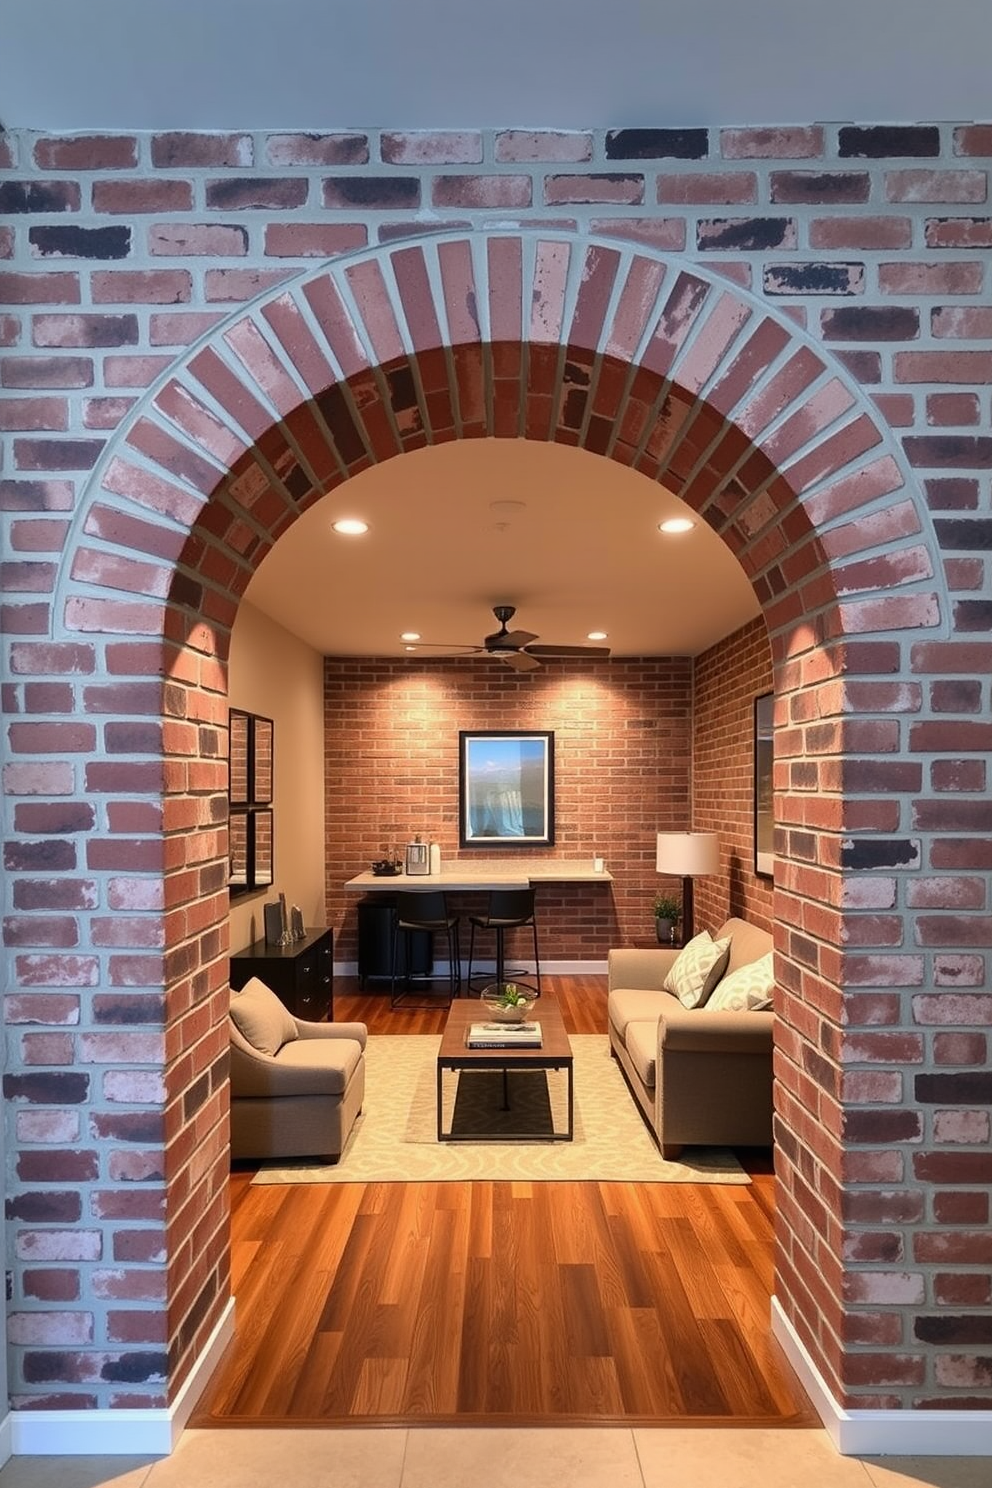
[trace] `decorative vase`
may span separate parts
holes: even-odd
[[[669,945],[673,943],[675,935],[676,921],[672,919],[659,917],[655,919],[657,942],[664,945]]]

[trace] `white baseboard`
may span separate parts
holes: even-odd
[[[608,969],[606,960],[582,961],[547,961],[541,960],[542,975],[605,975]],[[335,962],[333,969],[334,975],[353,977],[358,975],[358,962]],[[485,962],[475,962],[472,976],[495,973],[495,966]],[[534,967],[532,962],[522,961],[514,964],[521,970],[533,976]],[[439,976],[446,977],[448,973],[448,962],[435,962],[435,968]],[[463,980],[467,975],[467,965],[462,965]]]
[[[906,1456],[992,1456],[992,1411],[920,1410],[846,1410],[837,1404],[820,1372],[774,1295],[771,1304],[772,1331],[808,1395],[837,1451],[842,1455],[865,1457],[893,1455]]]
[[[235,1300],[230,1298],[204,1349],[191,1370],[171,1407],[159,1409],[109,1409],[77,1411],[14,1410],[8,1416],[11,1454],[21,1456],[98,1455],[167,1456],[172,1452],[196,1404],[234,1333]]]

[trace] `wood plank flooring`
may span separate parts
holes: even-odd
[[[232,1267],[238,1333],[190,1423],[195,1426],[301,1424],[528,1424],[623,1423],[819,1425],[810,1405],[770,1335],[773,1199],[770,1154],[740,1153],[753,1179],[750,1186],[584,1183],[458,1183],[250,1186],[253,1169],[243,1164],[232,1175]],[[443,1011],[389,1010],[387,995],[360,993],[354,980],[336,979],[335,1016],[367,1022],[371,1032],[440,1033]],[[571,1033],[605,1032],[605,977],[547,977]]]

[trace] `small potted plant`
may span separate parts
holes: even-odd
[[[513,1022],[525,1021],[534,998],[532,993],[519,987],[514,983],[493,984],[483,990],[483,998],[492,1015],[500,1021]]]
[[[680,916],[680,905],[678,899],[660,893],[654,900],[654,911],[657,941],[661,944],[670,944],[674,941],[675,932]]]

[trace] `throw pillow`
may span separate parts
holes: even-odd
[[[692,938],[679,954],[664,981],[665,990],[674,993],[686,1009],[704,1006],[725,971],[730,951],[730,939],[714,940],[706,930]]]
[[[744,965],[725,978],[716,989],[707,1004],[707,1010],[740,1011],[766,1009],[771,1007],[774,987],[773,953],[769,952],[758,960]]]
[[[299,1037],[295,1021],[281,1000],[258,977],[252,977],[240,992],[232,993],[230,1009],[231,1017],[242,1036],[256,1049],[268,1055],[275,1055],[282,1046]]]

